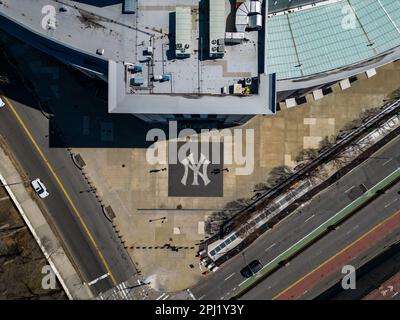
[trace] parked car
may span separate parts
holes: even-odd
[[[253,275],[262,269],[262,265],[258,260],[254,260],[251,262],[245,267],[240,271],[243,277],[248,278],[252,277]]]
[[[32,186],[35,191],[39,196],[39,197],[43,199],[44,198],[48,197],[49,195],[45,186],[41,181],[39,178],[34,180],[31,183]]]
[[[4,101],[0,98],[0,108],[4,107],[5,105]]]

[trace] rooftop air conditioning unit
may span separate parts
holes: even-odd
[[[182,49],[182,45],[183,44],[179,43],[177,44],[176,45],[177,50],[178,49]]]

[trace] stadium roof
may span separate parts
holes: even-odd
[[[276,72],[278,80],[304,77],[347,67],[375,57],[399,46],[400,42],[400,2],[396,0],[350,0],[346,1],[337,1],[322,5],[288,13],[271,16],[268,20],[268,47],[267,69],[269,73]],[[353,14],[355,18],[354,28],[349,28],[348,17]]]

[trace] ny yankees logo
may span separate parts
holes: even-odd
[[[186,186],[189,172],[190,168],[193,172],[193,181],[192,185],[197,186],[199,185],[198,179],[199,175],[201,177],[203,181],[205,186],[206,186],[211,182],[209,178],[208,179],[207,170],[208,166],[211,162],[202,154],[201,154],[199,162],[196,163],[194,159],[193,153],[190,153],[190,155],[181,161],[181,162],[185,169],[184,175],[182,179],[181,178],[181,183]],[[202,167],[202,172],[200,172],[200,167]]]

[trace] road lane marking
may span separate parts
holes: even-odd
[[[380,223],[374,227],[357,239],[341,250],[314,269],[296,281],[288,287],[273,297],[272,300],[276,300],[277,299],[306,278],[312,274],[320,269],[334,259],[340,255],[345,252],[354,245],[359,242],[377,229],[388,221],[393,218],[397,215],[400,214],[400,211],[397,211],[397,212],[385,219]]]
[[[187,290],[188,294],[190,295],[193,300],[197,300],[196,299],[193,293],[188,289]]]
[[[355,188],[355,186],[353,186],[351,187],[344,192],[347,193],[351,191],[351,190]]]
[[[197,300],[200,300],[206,296],[204,295],[203,295]]]
[[[313,215],[309,217],[309,218],[304,221],[304,223],[306,223],[311,220],[311,219],[315,217],[315,214],[313,214]]]
[[[106,270],[109,274],[112,281],[113,285],[117,285],[117,282],[110,269],[104,257],[92,235],[82,217],[65,188],[58,176],[47,159],[44,155],[36,141],[23,121],[14,107],[10,102],[7,97],[3,96],[4,99],[12,111],[14,115],[22,127],[24,131],[44,162],[55,179],[65,197],[71,206],[79,221],[84,229],[101,260]]]
[[[88,286],[91,286],[99,281],[108,277],[109,275],[109,273],[107,273],[105,274],[101,276],[100,276],[92,281],[88,283]]]
[[[238,286],[241,287],[241,285],[247,281],[249,279],[245,279],[245,280],[241,282]]]
[[[382,164],[382,166],[384,166],[391,162],[393,159],[392,157],[391,159],[390,159]]]
[[[165,296],[166,293],[163,293],[163,294],[156,298],[156,300],[160,300],[163,296]]]
[[[391,202],[386,204],[384,208],[386,209],[387,208],[394,204],[394,203],[398,201],[398,199],[395,199],[395,200]]]
[[[228,277],[223,280],[226,281],[235,275],[235,273],[232,273],[232,274],[228,276]]]
[[[358,229],[359,225],[356,225],[356,226],[347,232],[346,235],[348,235],[357,229]]]
[[[275,246],[276,246],[276,243],[273,244],[269,246],[269,247],[264,250],[266,252]]]

